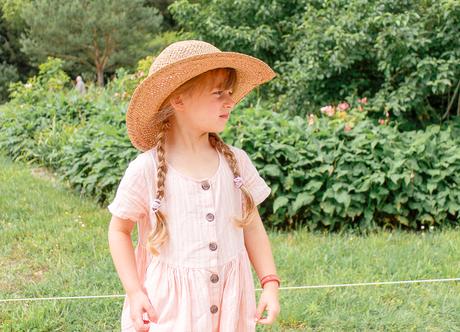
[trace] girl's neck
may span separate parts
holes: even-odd
[[[165,141],[165,150],[171,154],[178,154],[186,156],[194,157],[199,157],[205,154],[214,153],[213,150],[215,150],[211,145],[209,141],[209,133],[196,134],[186,130],[179,130],[173,127],[167,133]]]
[[[165,153],[164,157],[168,164],[169,164],[180,173],[184,174],[189,177],[196,179],[209,178],[217,172],[216,170],[219,168],[220,162],[219,152],[207,141],[206,146],[197,148],[196,146],[191,148],[189,143],[189,147],[185,147],[176,145],[176,146],[165,144]]]

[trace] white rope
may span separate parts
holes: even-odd
[[[380,285],[399,284],[418,283],[437,282],[460,281],[460,278],[447,278],[445,279],[437,279],[415,280],[392,281],[376,282],[368,282],[360,283],[346,284],[324,285],[299,286],[283,287],[279,287],[286,290],[299,289],[323,288],[345,287],[360,286]]]
[[[364,286],[379,285],[400,284],[423,283],[435,282],[439,282],[460,281],[460,278],[447,278],[445,279],[435,279],[413,280],[394,281],[374,282],[355,283],[349,284],[342,284],[320,285],[293,286],[281,287],[278,289],[283,290],[307,289],[320,288],[330,288],[345,287]],[[125,297],[126,295],[92,295],[88,296],[51,297],[39,298],[22,298],[0,299],[0,303],[4,302],[23,301],[51,300],[83,299],[96,298],[110,298]],[[260,287],[255,290],[262,290]]]
[[[98,298],[108,298],[121,297],[125,297],[125,295],[92,295],[88,296],[79,296],[59,297],[54,297],[34,298],[20,298],[4,299],[0,299],[0,303],[3,302],[24,301],[28,301],[49,300],[58,300],[77,299]]]

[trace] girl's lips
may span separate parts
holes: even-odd
[[[229,116],[227,115],[221,115],[220,117],[224,119],[228,119]]]

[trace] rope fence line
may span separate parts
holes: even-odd
[[[428,283],[443,282],[460,281],[460,278],[446,278],[442,279],[432,279],[410,280],[394,281],[372,282],[341,284],[319,285],[290,286],[282,287],[278,288],[281,290],[293,290],[304,289],[327,288],[352,287],[361,286],[391,285],[398,284]],[[0,303],[8,302],[23,301],[30,301],[53,300],[83,299],[104,298],[110,298],[125,297],[126,295],[115,294],[113,295],[97,295],[79,296],[57,297],[31,298],[20,298],[0,299]],[[256,290],[263,290],[260,288],[256,288]]]

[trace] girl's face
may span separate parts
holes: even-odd
[[[204,86],[199,88],[193,93],[189,95],[181,95],[181,103],[175,105],[176,110],[175,114],[178,122],[182,125],[193,128],[201,132],[219,132],[223,131],[228,120],[235,103],[232,98],[232,89],[227,89],[223,88],[226,77],[224,72],[218,72],[218,74],[207,82]]]

